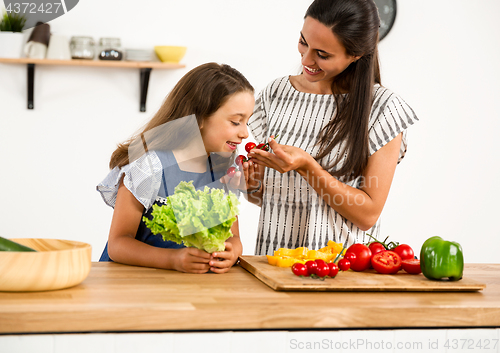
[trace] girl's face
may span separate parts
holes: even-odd
[[[303,75],[308,82],[329,88],[334,78],[348,67],[353,62],[361,57],[348,55],[347,56],[345,48],[334,34],[331,29],[311,17],[306,17],[305,19],[298,46],[299,51],[302,57]]]
[[[216,152],[234,152],[240,143],[249,136],[247,128],[247,124],[248,120],[253,113],[254,106],[255,102],[253,94],[249,92],[239,92],[232,95],[214,114],[203,121],[200,127],[201,134],[207,153]]]

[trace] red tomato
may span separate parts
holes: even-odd
[[[295,263],[292,267],[292,271],[295,275],[300,276],[308,276],[308,270],[305,264],[299,263]]]
[[[387,274],[394,274],[398,272],[401,268],[401,257],[394,251],[387,250],[378,253],[372,257],[371,262],[372,266],[378,273]]]
[[[309,276],[310,275],[315,274],[315,270],[317,267],[317,263],[315,261],[311,260],[309,262],[308,260],[305,264],[307,268]]]
[[[345,271],[349,270],[349,269],[351,265],[349,261],[349,260],[346,259],[344,258],[338,261],[338,266],[341,271]]]
[[[351,263],[350,268],[355,271],[364,271],[370,267],[370,262],[372,254],[370,250],[366,245],[358,243],[359,244],[354,244],[349,247],[346,252],[344,259],[350,253],[355,253],[355,261]]]
[[[402,267],[404,270],[406,272],[410,274],[417,274],[421,273],[420,260],[416,259],[409,259],[405,260],[402,260]]]
[[[243,155],[238,155],[235,159],[235,161],[236,165],[241,166],[242,166],[243,163],[247,161],[246,157]]]
[[[321,259],[316,259],[315,262],[316,262],[318,266],[325,264],[327,263],[323,260]]]
[[[333,278],[334,277],[338,274],[339,270],[338,266],[334,263],[328,263],[329,269],[329,274],[328,276]]]
[[[378,252],[385,251],[386,249],[384,245],[382,243],[374,242],[369,245],[369,249],[371,250],[372,254],[372,256],[378,253]]]
[[[352,265],[356,260],[356,254],[353,252],[346,252],[344,256],[345,259],[349,260],[349,262],[351,263],[351,267]]]
[[[323,263],[318,264],[315,270],[315,274],[319,277],[325,277],[330,273],[330,269],[328,265],[323,260]]]
[[[249,152],[256,147],[256,144],[253,142],[248,142],[245,146],[246,153],[247,152]]]
[[[400,256],[402,260],[413,259],[414,259],[414,252],[412,248],[409,245],[405,244],[401,244],[396,247],[392,249],[391,250],[395,252]]]
[[[269,145],[267,144],[262,143],[258,145],[257,144],[256,148],[259,149],[266,151],[269,151]]]
[[[229,169],[228,167],[227,174],[231,179],[234,176],[237,170],[235,167],[230,167]]]

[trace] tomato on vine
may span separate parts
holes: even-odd
[[[241,167],[245,161],[246,162],[247,162],[247,158],[243,155],[238,155],[235,159],[235,164]]]
[[[229,169],[228,167],[227,174],[231,179],[234,176],[237,171],[238,171],[236,167],[230,167]]]
[[[307,268],[309,276],[310,275],[315,274],[315,271],[317,267],[318,266],[316,262],[312,260],[310,260],[305,263],[305,264]]]
[[[309,274],[306,265],[301,263],[295,263],[292,267],[292,271],[295,275],[300,276],[308,276]]]
[[[267,142],[266,144],[262,143],[258,145],[257,144],[256,148],[261,150],[268,151],[269,151],[269,145]]]
[[[409,245],[405,244],[401,244],[391,249],[391,250],[395,252],[400,256],[402,260],[407,260],[414,259],[414,252],[412,248]]]
[[[248,142],[245,146],[246,153],[247,152],[249,152],[256,147],[256,144],[253,142]]]
[[[318,264],[315,270],[315,273],[317,276],[322,278],[328,276],[330,269],[328,265],[328,264],[323,261],[323,262]]]
[[[339,270],[338,266],[335,263],[331,262],[333,263],[328,263],[329,268],[329,272],[328,276],[333,278],[334,277],[338,274]]]
[[[344,258],[338,261],[338,266],[341,271],[345,271],[349,270],[351,265],[349,260],[348,260]]]

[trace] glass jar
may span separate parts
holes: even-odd
[[[98,59],[103,60],[122,60],[121,42],[119,38],[113,38],[103,37],[105,38],[100,38],[99,43]]]
[[[99,51],[110,49],[120,50],[121,48],[121,43],[120,38],[112,38],[104,37],[99,39]]]
[[[95,46],[94,39],[91,37],[80,36],[76,36],[71,38],[70,47],[72,59],[83,59],[92,60],[95,55]]]

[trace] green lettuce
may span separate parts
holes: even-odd
[[[182,181],[175,189],[174,194],[168,197],[165,205],[153,205],[152,219],[143,216],[143,221],[153,234],[161,234],[164,241],[172,241],[178,244],[182,243],[188,247],[194,247],[210,253],[225,250],[224,242],[232,236],[231,227],[236,219],[239,202],[235,194],[231,192],[227,195],[220,189],[205,187],[203,191],[195,189],[192,182]]]

